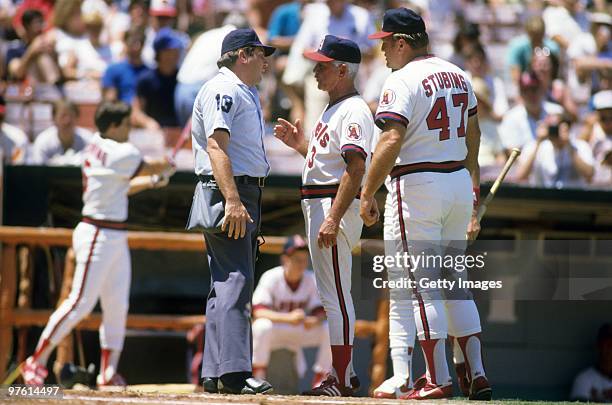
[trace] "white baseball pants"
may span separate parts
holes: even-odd
[[[51,316],[42,334],[42,338],[50,341],[53,345],[57,345],[80,321],[92,311],[100,298],[103,315],[102,323],[99,330],[101,348],[122,351],[129,303],[129,294],[131,278],[131,263],[126,231],[102,228],[82,222],[73,231],[73,247],[76,257],[76,266],[72,288],[68,298],[59,306]]]
[[[253,364],[257,366],[267,366],[269,362],[271,351],[278,349],[287,349],[296,352],[296,366],[299,376],[302,377],[306,370],[306,366],[303,354],[302,348],[318,346],[318,354],[313,369],[315,373],[324,373],[330,371],[332,364],[331,352],[327,322],[323,322],[319,326],[307,329],[302,325],[292,325],[279,323],[275,323],[268,319],[260,318],[254,321],[252,325],[253,339]]]
[[[336,247],[319,249],[317,241],[318,232],[332,205],[332,198],[314,198],[302,200],[302,207],[306,224],[306,233],[308,237],[310,253],[316,279],[318,292],[327,316],[329,327],[331,345],[352,345],[354,337],[355,313],[351,294],[352,250],[360,240],[363,223],[359,215],[359,200],[355,199],[349,207],[341,221]]]

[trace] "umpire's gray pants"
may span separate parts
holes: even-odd
[[[202,373],[202,377],[219,377],[228,373],[252,371],[251,303],[254,286],[254,275],[257,246],[257,237],[259,233],[261,208],[261,188],[253,185],[237,185],[241,200],[254,223],[247,223],[247,230],[244,238],[230,239],[226,233],[204,232],[211,278],[211,285],[206,308],[206,326]]]

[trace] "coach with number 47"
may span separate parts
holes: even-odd
[[[263,45],[252,29],[237,29],[227,34],[222,43],[221,57],[218,61],[219,73],[202,87],[197,96],[192,115],[192,142],[195,158],[195,172],[199,179],[195,192],[187,227],[203,229],[211,278],[211,285],[206,308],[206,330],[202,372],[203,383],[205,392],[220,392],[234,394],[255,394],[272,392],[271,384],[252,378],[252,336],[250,318],[258,235],[260,230],[262,189],[270,169],[263,144],[264,128],[263,114],[256,86],[269,66],[266,58],[274,52],[275,48]]]

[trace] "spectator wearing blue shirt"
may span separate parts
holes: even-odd
[[[302,12],[305,5],[310,0],[299,0],[280,5],[275,9],[269,21],[268,28],[268,40],[271,45],[277,48],[277,52],[272,59],[276,76],[276,83],[282,91],[282,93],[276,92],[275,97],[282,97],[283,93],[292,101],[292,106],[297,103],[302,104],[303,95],[296,89],[284,85],[281,79],[284,73],[288,58],[289,51],[298,32],[302,22]],[[280,104],[279,100],[275,101]]]
[[[125,38],[127,58],[124,61],[109,65],[102,78],[103,98],[108,101],[114,101],[119,100],[131,104],[135,93],[137,80],[140,75],[151,70],[142,61],[141,54],[145,38],[144,32],[142,28],[137,27],[128,31]]]
[[[513,83],[517,83],[521,74],[530,69],[532,57],[536,48],[547,48],[546,52],[553,53],[558,59],[560,51],[558,44],[549,38],[545,38],[545,26],[544,21],[541,16],[533,16],[528,19],[525,25],[526,35],[519,36],[511,41],[508,46],[507,63],[510,73],[511,78]]]
[[[279,50],[280,54],[287,55],[294,38],[299,30],[301,23],[301,12],[305,1],[296,1],[278,6],[272,14],[268,27],[268,38],[271,44],[276,44],[274,45]]]
[[[132,100],[133,113],[132,118],[135,125],[152,130],[158,130],[162,127],[175,127],[179,125],[174,103],[174,95],[177,82],[177,74],[181,52],[184,44],[171,28],[163,28],[158,32],[153,44],[157,65],[157,69],[146,72],[139,76],[136,86],[136,97]]]

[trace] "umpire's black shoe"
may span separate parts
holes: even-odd
[[[273,388],[270,383],[264,380],[261,380],[250,377],[245,380],[242,384],[234,385],[222,384],[220,392],[226,394],[270,394],[273,392]]]
[[[207,393],[219,393],[218,382],[219,382],[219,378],[212,377],[206,377],[202,379],[202,383],[203,391]]]

